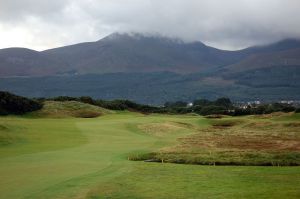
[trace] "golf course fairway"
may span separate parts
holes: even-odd
[[[208,124],[208,119],[198,116],[143,115],[137,113],[121,112],[90,119],[76,118],[62,118],[58,119],[44,118],[18,117],[14,116],[0,117],[0,131],[1,135],[0,156],[0,199],[19,199],[24,198],[28,199],[69,198],[143,198],[300,198],[300,167],[270,167],[248,166],[208,166],[162,163],[152,163],[140,161],[128,161],[129,155],[148,152],[176,144],[178,137],[183,137],[193,133],[192,129],[176,127],[171,132],[173,123],[191,124],[204,129]],[[143,132],[139,127],[145,124],[162,124],[169,125],[170,132],[155,135]]]

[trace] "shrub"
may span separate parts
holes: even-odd
[[[228,98],[221,98],[217,99],[214,103],[216,106],[220,106],[224,107],[229,108],[232,106],[232,103],[230,99]]]
[[[205,115],[220,114],[226,114],[227,112],[225,107],[212,105],[210,106],[206,106],[201,109],[199,113],[201,115]]]
[[[0,92],[0,115],[15,114],[23,114],[29,112],[30,112],[41,109],[42,108],[42,104],[40,102],[23,97],[11,94],[12,93],[4,92]]]
[[[247,115],[251,114],[251,109],[249,108],[244,109],[240,108],[235,108],[233,113],[232,114],[232,115],[237,116]]]

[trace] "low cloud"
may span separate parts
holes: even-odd
[[[39,50],[86,41],[94,41],[114,32],[135,32],[160,34],[166,36],[177,37],[187,41],[202,41],[207,44],[224,49],[238,49],[253,45],[268,43],[285,38],[300,38],[300,27],[299,23],[300,15],[300,0],[229,0],[225,1],[213,0],[96,0],[0,0],[0,48],[16,46],[26,47]]]

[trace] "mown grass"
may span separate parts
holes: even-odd
[[[75,122],[74,124],[74,119],[30,119],[14,117],[2,117],[0,120],[0,126],[5,127],[0,129],[0,158],[8,157],[25,154],[28,154],[46,151],[58,150],[82,145],[88,142],[86,137],[77,127]]]
[[[125,176],[117,177],[112,181],[100,184],[89,192],[87,196],[91,199],[118,198],[131,198],[135,199],[142,198],[175,198],[179,199],[186,198],[225,199],[242,198],[254,199],[259,198],[266,199],[299,198],[300,193],[298,188],[300,184],[300,175],[299,168],[295,167],[252,167],[222,166],[218,167],[210,166],[149,163],[139,162],[135,164],[133,170]]]
[[[299,134],[298,127],[284,126],[295,121],[288,118],[278,119],[255,119],[248,117],[236,118],[247,121],[229,127],[219,128],[211,127],[212,120],[197,116],[154,115],[145,115],[137,113],[119,112],[113,114],[106,114],[101,117],[88,119],[78,118],[63,118],[11,117],[0,117],[0,135],[11,136],[10,141],[0,147],[0,198],[9,199],[28,198],[32,199],[63,198],[299,198],[300,172],[299,167],[273,167],[207,166],[160,163],[151,163],[127,160],[135,155],[137,160],[146,153],[167,151],[176,146],[181,146],[183,140],[195,136],[203,132],[209,135],[217,132],[205,132],[209,129],[216,131],[223,130],[228,131],[233,128],[241,128],[255,122],[270,122],[277,126],[277,120],[284,121],[284,125],[279,124],[280,128],[295,128],[295,132],[290,130],[288,135]],[[145,131],[145,128],[151,126],[150,131]],[[231,120],[233,118],[221,118]],[[149,156],[141,159],[149,159]],[[159,130],[159,133],[153,131]],[[282,134],[278,131],[278,135]]]

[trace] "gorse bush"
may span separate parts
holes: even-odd
[[[196,113],[199,113],[200,115],[204,115],[219,114],[227,114],[227,110],[226,107],[222,106],[210,105],[209,106],[205,106],[201,108],[199,112]]]
[[[38,110],[42,108],[42,104],[40,102],[23,97],[11,94],[12,93],[6,92],[1,92],[0,90],[0,115],[15,114],[22,114]]]

